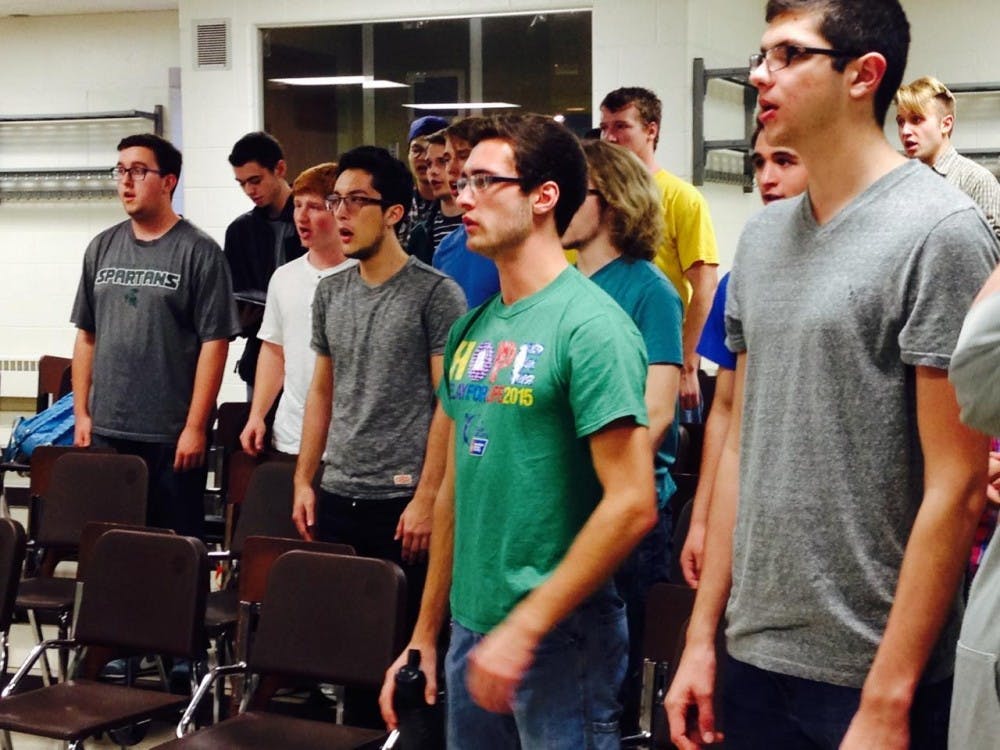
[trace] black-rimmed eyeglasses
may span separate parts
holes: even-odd
[[[138,165],[127,168],[119,165],[110,170],[110,177],[115,180],[119,181],[124,180],[127,174],[133,181],[143,181],[148,173],[153,173],[159,175],[163,175],[162,171]]]
[[[788,66],[797,58],[815,54],[823,55],[835,58],[852,58],[858,56],[854,53],[830,48],[820,48],[786,43],[782,43],[749,56],[749,71],[752,73],[764,64],[769,72],[773,73]]]
[[[327,210],[331,212],[336,212],[342,205],[345,206],[348,213],[353,214],[359,212],[363,207],[371,205],[377,205],[385,207],[387,205],[383,199],[360,195],[346,195],[332,194],[325,197],[325,205]]]

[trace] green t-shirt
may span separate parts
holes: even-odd
[[[443,408],[455,423],[455,544],[451,605],[453,617],[466,628],[483,634],[497,625],[518,602],[552,573],[603,494],[592,464],[587,437],[620,417],[647,424],[644,396],[647,361],[643,339],[625,312],[605,293],[571,267],[541,291],[507,306],[498,295],[458,320],[448,336],[440,395]]]

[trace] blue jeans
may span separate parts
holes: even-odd
[[[861,690],[789,676],[761,669],[729,657],[726,661],[722,678],[724,683],[722,728],[725,733],[726,750],[769,750],[776,747],[785,750],[837,750],[859,705]],[[939,682],[919,686],[910,713],[911,750],[946,750],[947,734],[952,682],[950,678]]]
[[[515,695],[513,716],[491,713],[477,706],[469,695],[466,682],[467,656],[484,636],[453,621],[450,646],[445,661],[447,692],[447,745],[450,750],[620,750],[618,690],[626,668],[627,633],[623,603],[609,587],[590,598],[555,628],[539,645],[534,660]]]

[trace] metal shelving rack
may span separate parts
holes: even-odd
[[[741,184],[744,192],[752,192],[753,176],[749,158],[749,140],[754,128],[754,111],[757,97],[755,88],[749,84],[747,67],[706,69],[703,58],[694,58],[693,63],[692,128],[693,148],[692,183],[701,186],[707,181]],[[705,126],[704,104],[710,80],[720,80],[743,88],[744,132],[742,139],[704,140]],[[738,151],[743,155],[742,173],[735,173],[709,170],[707,166],[709,153],[718,150]]]
[[[115,197],[116,189],[109,177],[111,165],[106,168],[56,168],[0,170],[0,201],[26,200],[99,199]],[[156,105],[152,111],[135,110],[83,113],[0,116],[0,138],[4,126],[17,125],[21,126],[36,123],[60,123],[127,120],[136,119],[152,121],[154,134],[163,135],[163,105]]]

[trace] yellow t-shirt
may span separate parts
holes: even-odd
[[[707,203],[696,187],[663,169],[653,173],[653,179],[662,196],[666,229],[663,242],[657,247],[654,262],[668,277],[679,293],[686,309],[693,292],[691,285],[684,277],[683,272],[699,261],[714,265],[719,263],[716,240]]]

